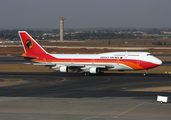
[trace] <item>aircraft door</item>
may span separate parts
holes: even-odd
[[[116,60],[117,65],[119,65],[119,56]]]
[[[46,62],[46,58],[43,58],[43,62]]]
[[[71,62],[73,65],[74,63],[74,59],[72,57]]]
[[[140,61],[138,59],[136,62],[137,65],[140,65]]]
[[[91,61],[93,65],[95,61],[95,60],[93,58]]]

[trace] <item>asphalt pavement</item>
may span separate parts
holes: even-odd
[[[129,120],[127,119],[135,120],[139,119],[154,120],[170,120],[171,116],[170,112],[171,108],[170,102],[166,104],[161,104],[156,101],[157,95],[170,96],[171,94],[170,92],[148,92],[128,91],[133,89],[142,88],[156,87],[171,86],[170,75],[162,74],[149,74],[145,77],[141,74],[129,74],[121,73],[113,74],[108,73],[100,76],[98,75],[84,76],[80,73],[60,73],[56,72],[48,73],[27,73],[21,72],[17,73],[1,72],[0,74],[0,78],[10,80],[17,79],[25,80],[29,81],[25,83],[0,87],[0,112],[1,120],[16,120],[20,119],[25,120],[40,120],[84,120]]]
[[[97,75],[93,74],[89,76],[83,76],[82,73],[68,73],[50,72],[46,73],[40,72],[27,72],[0,72],[0,85],[4,82],[8,85],[0,87],[0,120],[16,120],[20,119],[25,120],[70,120],[114,120],[112,119],[121,120],[139,120],[143,119],[148,120],[170,120],[171,116],[170,112],[171,110],[171,105],[170,98],[168,103],[162,104],[156,102],[157,95],[167,96],[170,97],[171,93],[167,91],[154,92],[140,91],[136,91],[136,89],[140,89],[160,87],[171,86],[171,74],[149,74],[144,77],[143,74],[137,73],[106,73],[101,75]],[[0,57],[0,64],[19,64],[28,63],[29,61],[24,60],[20,57]],[[4,80],[14,81],[17,80],[23,80],[28,82],[21,82],[16,81],[15,84],[10,84]],[[171,62],[167,61],[162,64],[170,67]]]

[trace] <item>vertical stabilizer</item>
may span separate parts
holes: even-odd
[[[41,54],[47,54],[47,53],[34,39],[25,31],[20,31],[19,32],[18,31],[20,38],[22,42],[23,47],[26,54],[34,54],[32,55]]]

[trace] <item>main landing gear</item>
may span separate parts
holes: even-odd
[[[83,75],[85,76],[89,76],[91,74],[88,72],[84,72]]]
[[[83,72],[84,77],[85,76],[88,76],[92,73],[88,72]],[[97,73],[94,74],[100,74],[98,75],[103,74],[104,74],[104,71],[100,71]]]
[[[144,73],[144,74],[142,75],[147,76],[147,68],[146,70],[145,68]]]

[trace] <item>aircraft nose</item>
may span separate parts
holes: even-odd
[[[156,64],[161,65],[162,63],[162,61],[158,59],[158,60],[155,61]]]

